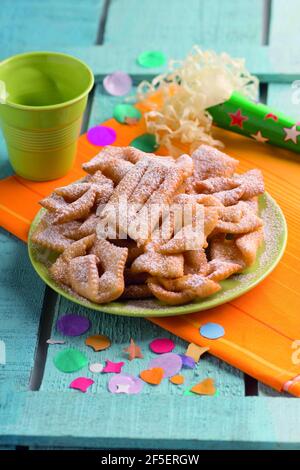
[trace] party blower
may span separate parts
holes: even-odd
[[[180,150],[175,146],[178,141],[189,145],[191,151],[202,143],[216,145],[221,143],[213,139],[212,124],[249,137],[259,142],[271,144],[291,150],[295,152],[300,152],[300,124],[281,113],[257,101],[259,83],[257,78],[249,73],[246,68],[244,59],[233,59],[227,54],[223,53],[219,55],[212,51],[202,51],[198,46],[194,46],[191,53],[182,61],[170,61],[167,73],[155,77],[151,83],[142,82],[138,89],[138,97],[142,100],[158,90],[162,93],[162,104],[146,113],[145,117],[148,130],[156,135],[158,143],[167,147],[169,151],[176,154]]]

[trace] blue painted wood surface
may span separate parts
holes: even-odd
[[[91,360],[123,359],[123,350],[132,336],[142,348],[146,358],[127,363],[124,370],[136,374],[147,365],[151,354],[148,349],[149,340],[160,335],[172,337],[146,320],[115,317],[80,308],[61,298],[51,299],[29,264],[25,246],[3,230],[0,234],[1,269],[0,278],[0,338],[7,343],[7,366],[0,366],[0,445],[27,445],[33,447],[63,447],[234,448],[299,448],[300,407],[296,400],[273,397],[279,395],[258,383],[258,397],[245,397],[245,383],[243,373],[208,355],[202,359],[197,369],[186,374],[188,384],[208,376],[214,377],[219,391],[219,397],[190,397],[182,395],[183,386],[177,387],[167,382],[156,388],[146,385],[139,396],[130,397],[112,396],[106,390],[106,375],[94,376],[95,382],[86,396],[68,389],[68,383],[78,374],[64,375],[53,367],[53,356],[62,346],[49,347],[40,391],[31,392],[27,389],[37,386],[43,367],[43,347],[47,327],[51,336],[60,337],[55,329],[55,321],[62,313],[75,312],[90,316],[94,332],[107,333],[113,340],[113,346],[108,352],[96,353],[84,346],[82,337],[67,342],[86,352]],[[299,109],[291,100],[291,85],[286,83],[300,72],[299,60],[294,53],[293,44],[299,36],[297,29],[299,18],[296,0],[290,0],[290,23],[283,25],[282,10],[285,4],[282,0],[273,0],[268,44],[263,46],[263,1],[224,0],[188,0],[183,10],[181,0],[112,0],[108,2],[97,0],[49,0],[42,2],[31,0],[5,1],[1,2],[0,23],[1,57],[31,49],[52,49],[73,52],[91,63],[99,80],[106,73],[121,67],[132,73],[135,83],[144,76],[151,77],[157,70],[140,70],[134,60],[140,51],[149,48],[163,49],[168,56],[182,57],[195,42],[207,47],[237,52],[245,56],[253,71],[269,81],[267,99],[269,103],[296,117]],[[95,89],[87,122],[91,126],[111,116],[114,104],[120,100],[105,94],[100,82]],[[0,177],[10,174],[4,143],[0,140]],[[289,48],[283,56],[278,45],[283,35]],[[105,29],[99,32],[102,15],[109,2]],[[173,337],[178,353],[184,350],[185,342]],[[103,47],[95,44],[102,35],[104,39]],[[86,369],[81,375],[91,375]]]

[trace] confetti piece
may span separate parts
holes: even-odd
[[[156,339],[151,342],[149,346],[152,351],[157,354],[161,354],[170,352],[175,348],[175,344],[171,339],[165,338],[159,338],[161,339]]]
[[[143,355],[141,351],[140,347],[135,344],[133,339],[131,339],[130,344],[128,347],[124,349],[124,353],[125,352],[129,354],[129,359],[130,361],[136,358],[143,358]]]
[[[94,349],[96,352],[104,350],[110,347],[111,345],[111,340],[105,335],[93,335],[86,338],[85,343],[88,346]]]
[[[86,317],[73,314],[68,314],[59,318],[57,322],[56,327],[59,332],[65,336],[79,336],[83,334],[88,331],[91,325],[90,320]]]
[[[136,124],[140,119],[142,115],[141,113],[138,109],[133,106],[129,104],[125,104],[121,103],[123,104],[117,104],[114,109],[113,113],[113,117],[120,123],[131,124]]]
[[[94,383],[94,380],[84,377],[78,377],[70,383],[69,388],[79,390],[84,393],[86,393],[87,389]]]
[[[56,367],[62,372],[68,373],[75,372],[85,367],[88,363],[88,359],[83,353],[78,350],[74,348],[69,348],[61,351],[56,354],[53,360]]]
[[[120,373],[124,364],[124,362],[120,362],[116,363],[108,360],[106,360],[106,364],[102,372],[107,373]]]
[[[108,386],[108,390],[112,393],[117,393],[135,394],[139,393],[142,389],[144,385],[141,379],[128,374],[116,374],[109,379]]]
[[[190,343],[185,354],[185,355],[190,357],[194,359],[195,362],[198,362],[200,358],[203,354],[209,350],[209,347],[201,347],[193,343]]]
[[[170,377],[176,375],[181,370],[182,366],[182,361],[179,355],[172,353],[165,353],[167,354],[162,354],[152,359],[149,364],[149,369],[156,368],[162,368],[164,371],[164,377]]]
[[[51,338],[47,340],[46,343],[52,345],[61,344],[65,344],[65,341],[64,340],[60,340],[52,339]]]
[[[176,375],[174,376],[169,379],[171,383],[176,384],[174,385],[179,385],[183,384],[185,379],[184,380],[184,376],[180,375]]]
[[[186,389],[183,394],[185,396],[190,396],[195,395],[189,390],[191,389]]]
[[[87,134],[87,138],[90,143],[97,146],[104,146],[109,145],[115,142],[116,138],[116,132],[114,129],[107,126],[95,126],[88,130]]]
[[[225,332],[224,328],[220,325],[216,323],[205,323],[207,324],[201,326],[200,329],[200,334],[204,337],[208,339],[216,339],[220,338],[224,336]]]
[[[187,356],[183,354],[178,355],[180,356],[182,361],[182,365],[184,368],[188,368],[193,369],[196,365],[196,364],[195,360],[191,357]]]
[[[154,367],[154,368],[142,371],[140,374],[141,379],[148,383],[152,385],[159,385],[162,380],[164,376],[165,371],[162,368],[158,367]]]
[[[89,368],[90,372],[95,373],[101,373],[103,371],[104,365],[100,363],[93,363],[89,365]]]
[[[156,51],[152,50],[154,51],[145,51],[140,54],[137,59],[138,64],[143,67],[148,68],[154,68],[163,66],[166,62],[166,57],[164,53],[160,51]]]
[[[122,71],[118,71],[106,76],[103,81],[103,86],[107,93],[114,96],[123,96],[127,94],[130,90],[132,86],[132,80],[130,76],[126,73]]]
[[[158,149],[158,145],[154,134],[145,133],[138,137],[133,140],[129,145],[134,147],[144,152],[151,153]]]
[[[216,391],[214,384],[214,380],[210,378],[208,378],[193,386],[191,389],[192,392],[197,394],[204,395],[214,395]]]

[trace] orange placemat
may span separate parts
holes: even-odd
[[[252,291],[229,303],[211,310],[178,317],[160,318],[150,320],[190,342],[209,347],[211,353],[279,391],[283,390],[284,384],[300,375],[300,348],[295,341],[300,339],[300,296],[299,292],[300,264],[299,224],[300,214],[300,165],[288,151],[251,141],[248,138],[216,128],[214,135],[225,143],[225,152],[240,160],[240,168],[244,171],[251,168],[260,168],[263,172],[267,189],[280,205],[287,220],[289,231],[288,245],[284,257],[271,275]],[[99,148],[88,143],[86,136],[82,135],[79,139],[76,163],[74,169],[65,177],[54,181],[41,183],[28,181],[16,176],[0,181],[0,225],[26,242],[30,222],[39,209],[38,202],[40,198],[47,195],[56,187],[68,184],[82,176],[81,164],[99,152]],[[117,139],[114,145],[121,146],[129,145],[133,138],[145,132],[145,126],[143,121],[134,126],[122,125],[111,119],[104,123],[117,131]],[[208,321],[220,323],[225,329],[226,333],[224,337],[214,341],[203,338],[199,333],[199,327]],[[295,380],[289,389],[290,393],[300,397],[300,381]],[[144,105],[140,104],[139,109],[144,110]],[[166,152],[161,148],[160,153]]]

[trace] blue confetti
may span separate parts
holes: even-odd
[[[200,327],[200,335],[208,339],[216,339],[220,338],[224,336],[225,332],[224,328],[220,325],[216,323],[206,323]]]
[[[179,354],[182,360],[182,365],[183,367],[192,369],[194,368],[196,364],[194,359],[191,357],[187,356],[184,354]]]

